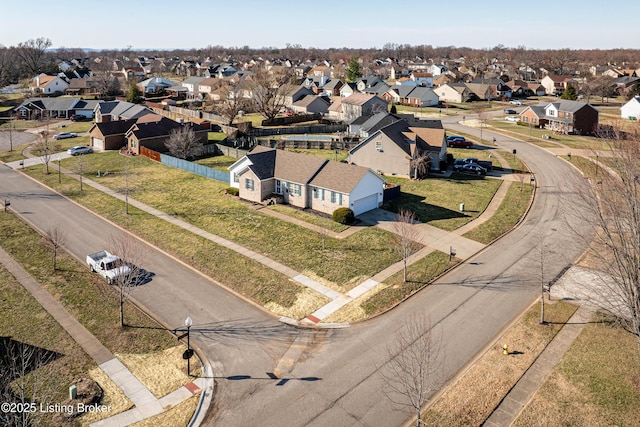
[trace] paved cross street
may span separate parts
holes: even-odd
[[[401,425],[412,415],[394,406],[384,395],[381,371],[389,361],[388,346],[393,345],[395,332],[413,315],[428,313],[435,331],[443,336],[442,372],[445,379],[451,378],[478,355],[507,326],[539,296],[538,262],[540,237],[545,235],[548,248],[556,255],[544,266],[551,278],[559,273],[582,252],[581,240],[576,238],[565,224],[583,235],[591,232],[591,226],[569,208],[573,190],[565,182],[577,173],[571,166],[547,151],[515,139],[492,133],[484,129],[483,138],[496,137],[500,146],[510,152],[514,148],[535,174],[538,188],[535,201],[525,221],[490,247],[466,247],[463,239],[459,240],[458,253],[479,252],[395,309],[374,319],[341,329],[297,328],[283,323],[260,308],[248,303],[157,248],[151,247],[147,269],[155,274],[152,282],[133,291],[134,298],[167,326],[181,325],[186,315],[194,318],[191,339],[210,361],[217,383],[215,398],[216,412],[207,420],[218,426],[256,425],[266,426]],[[45,230],[56,224],[68,231],[67,250],[79,260],[103,246],[119,228],[35,182],[19,172],[0,164],[0,197],[11,200],[11,208],[38,229]],[[479,134],[479,130],[461,126],[452,118],[445,118],[443,123],[452,130]]]

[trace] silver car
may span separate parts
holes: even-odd
[[[85,154],[89,154],[93,152],[92,148],[88,146],[74,146],[67,150],[67,153],[73,156],[81,155]]]
[[[76,133],[66,132],[63,132],[53,135],[53,138],[57,140],[62,139],[73,138],[77,137],[77,134]]]

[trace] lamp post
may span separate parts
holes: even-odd
[[[58,179],[59,185],[61,182],[61,157],[59,154],[57,158],[58,162]]]
[[[183,356],[183,357],[187,359],[187,371],[189,377],[190,375],[190,359],[193,355],[193,351],[190,347],[190,328],[192,325],[192,319],[191,317],[187,317],[184,323],[187,328],[187,349]]]

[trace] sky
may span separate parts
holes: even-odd
[[[3,18],[0,28],[0,45],[12,46],[24,41],[41,37],[50,38],[53,47],[107,49],[188,49],[219,45],[224,47],[283,48],[288,44],[320,48],[382,48],[386,43],[417,45],[469,47],[479,49],[498,46],[513,47],[523,46],[529,49],[589,49],[640,48],[640,27],[636,22],[640,12],[640,1],[610,3],[592,0],[539,0],[528,4],[516,2],[480,2],[476,0],[423,0],[400,2],[374,0],[362,1],[311,0],[307,1],[265,0],[224,1],[214,0],[181,0],[177,1],[119,0],[102,1],[88,0],[72,3],[31,0],[24,4],[8,0],[0,0],[0,14]]]

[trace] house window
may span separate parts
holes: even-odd
[[[275,193],[278,194],[282,194],[282,184],[280,180],[278,178],[275,183]]]
[[[342,193],[338,193],[338,205],[341,206],[342,206],[343,202],[342,195]]]
[[[318,188],[317,187],[313,187],[313,197],[314,199],[318,199],[319,198],[319,194],[320,192]]]
[[[331,203],[334,203],[334,205],[337,201],[337,193],[333,191],[331,191],[330,198]]]
[[[529,120],[530,119],[526,116],[524,116],[522,117],[523,121],[523,122],[527,123]]]
[[[321,200],[324,201],[325,199],[325,189],[321,189]]]
[[[299,184],[291,184],[292,188],[291,187],[291,192],[295,195],[301,196],[301,185]]]
[[[234,181],[235,183],[239,183],[239,176],[238,174],[234,174]]]
[[[555,111],[553,110],[549,110],[548,113],[548,115],[553,117],[554,115],[555,117]]]
[[[535,124],[537,123],[537,119],[536,118],[532,118],[532,124],[536,125]]]
[[[245,189],[247,189],[253,191],[254,189],[254,180],[250,178],[246,178],[245,181]]]

